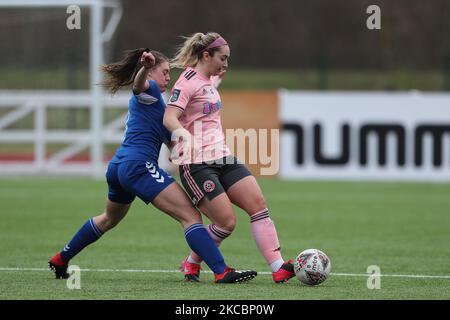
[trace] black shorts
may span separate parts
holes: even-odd
[[[207,199],[211,200],[222,193],[227,191],[232,185],[245,177],[253,175],[244,165],[232,156],[221,158],[221,162],[217,161],[213,163],[206,163],[190,164],[179,166],[179,171],[182,184],[190,197],[195,206],[197,205],[202,198],[206,196]]]

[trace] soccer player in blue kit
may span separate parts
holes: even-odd
[[[146,49],[129,50],[122,61],[102,66],[102,70],[108,77],[102,84],[114,93],[123,86],[132,85],[133,93],[129,103],[128,114],[125,131],[125,139],[110,162],[106,174],[109,191],[105,211],[101,214],[88,220],[77,232],[63,250],[54,255],[48,263],[57,278],[68,278],[67,268],[70,260],[88,245],[96,241],[106,232],[113,228],[124,218],[136,196],[147,204],[151,203],[156,207],[178,221],[183,227],[186,240],[191,249],[201,256],[213,272],[216,283],[234,283],[252,279],[258,274],[254,271],[238,271],[227,266],[219,249],[203,225],[200,213],[195,209],[185,193],[172,177],[158,166],[158,158],[162,143],[170,141],[170,134],[162,123],[166,105],[161,94],[165,91],[170,79],[168,58],[159,52]]]

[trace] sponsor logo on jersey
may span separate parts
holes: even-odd
[[[222,104],[220,100],[215,103],[207,102],[206,101],[203,105],[203,114],[209,114],[213,112],[219,111],[222,107]]]

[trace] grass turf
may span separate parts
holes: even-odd
[[[305,248],[319,248],[330,256],[332,263],[332,276],[318,287],[303,286],[295,279],[284,285],[275,285],[269,274],[261,274],[252,282],[222,286],[214,284],[212,273],[202,273],[202,283],[183,283],[181,273],[98,271],[81,272],[81,290],[69,290],[64,280],[54,280],[52,272],[43,270],[49,257],[62,248],[86,220],[102,211],[106,194],[106,183],[85,178],[1,178],[0,183],[0,269],[0,299],[184,299],[188,300],[201,299],[223,300],[232,299],[273,299],[286,300],[309,299],[450,299],[450,244],[449,184],[318,182],[291,182],[261,179],[260,183],[277,227],[284,258],[294,257]],[[136,200],[127,216],[120,225],[73,259],[72,263],[83,269],[106,269],[175,270],[189,251],[180,226],[161,212]],[[238,223],[234,234],[222,244],[221,249],[228,263],[239,268],[249,268],[266,272],[270,271],[255,247],[247,215],[237,208]],[[335,274],[364,274],[369,265],[378,265],[385,275],[444,275],[448,278],[431,278],[381,277],[381,290],[367,289],[367,277]],[[40,268],[33,271],[9,271],[4,268]]]

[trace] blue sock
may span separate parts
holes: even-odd
[[[205,262],[214,273],[219,274],[223,273],[225,271],[226,265],[223,257],[217,246],[214,241],[208,233],[203,224],[197,223],[192,225],[185,229],[185,237],[187,242],[192,250],[198,254]]]
[[[67,244],[61,252],[61,256],[63,260],[67,262],[71,259],[87,246],[92,243],[99,239],[103,234],[98,228],[95,224],[93,218],[89,219],[78,231],[74,236],[71,241]]]

